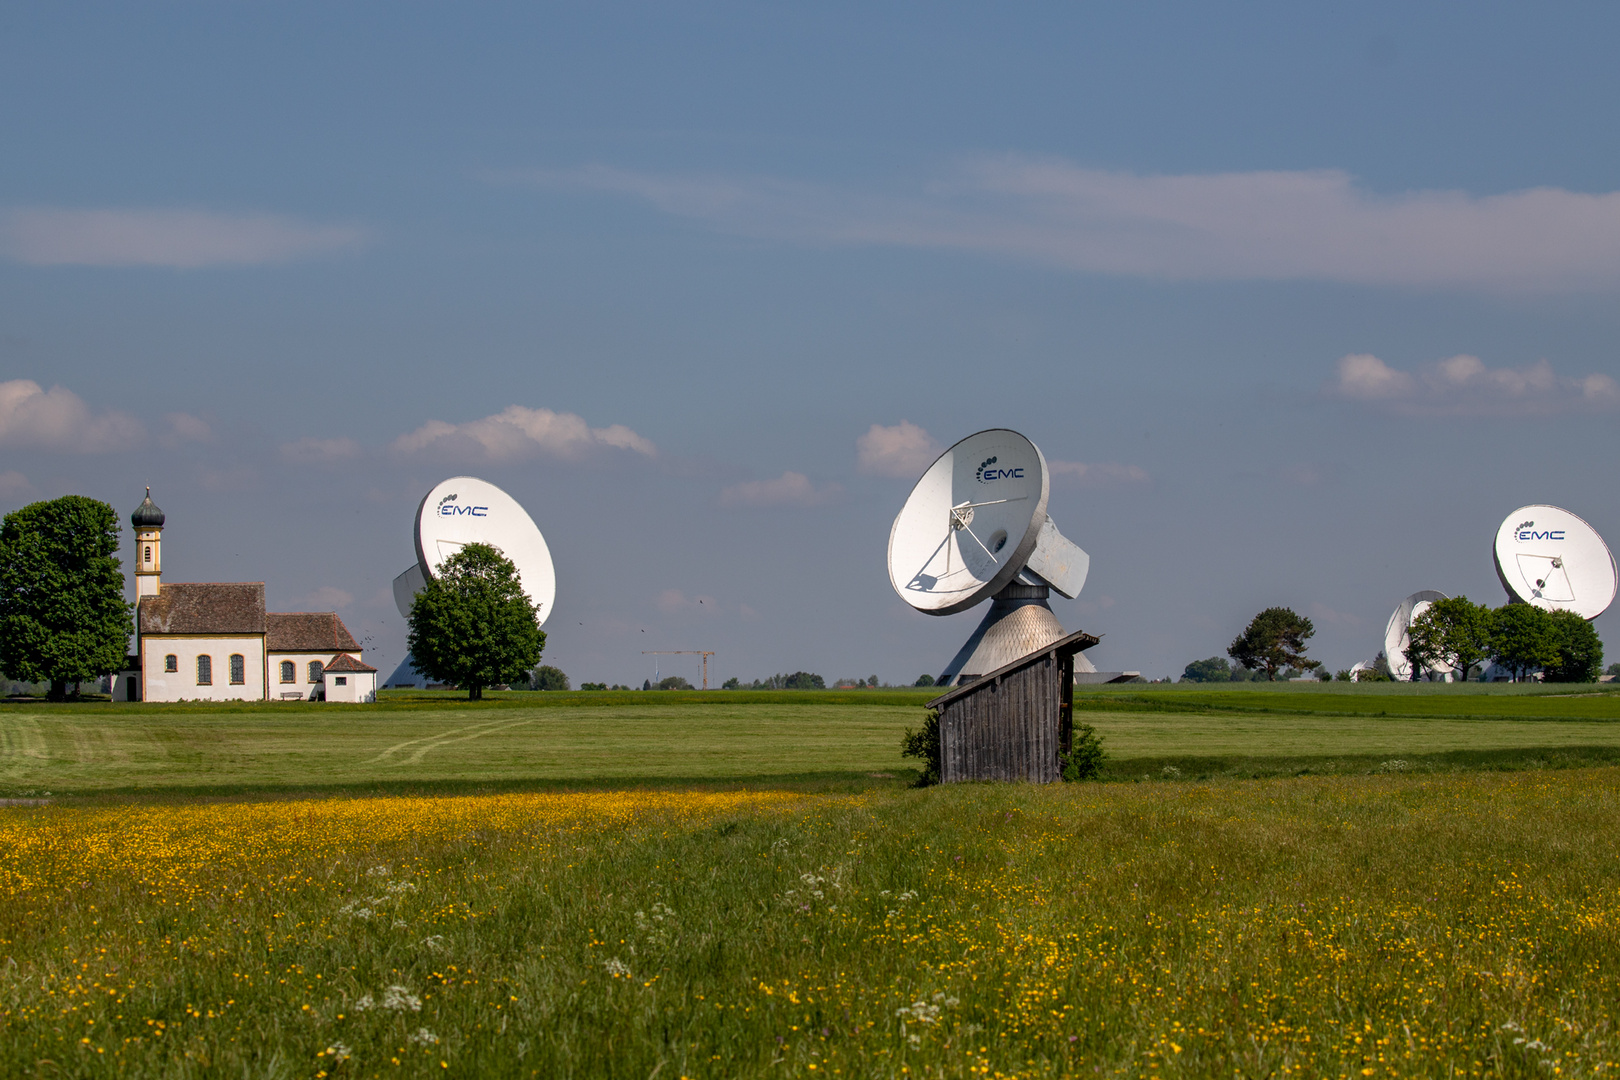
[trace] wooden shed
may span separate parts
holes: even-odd
[[[942,782],[985,780],[1051,782],[1060,779],[1059,755],[1070,749],[1075,655],[1099,643],[1098,637],[1078,631],[928,702],[927,707],[938,710]]]

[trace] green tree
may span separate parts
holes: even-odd
[[[1520,681],[1529,673],[1559,660],[1557,631],[1547,612],[1528,604],[1510,602],[1492,613],[1491,655],[1495,662],[1513,673],[1515,681]]]
[[[470,543],[445,561],[417,595],[411,609],[408,643],[417,670],[432,680],[467,688],[469,700],[480,700],[485,687],[522,680],[537,665],[546,642],[534,607],[523,590],[514,564],[488,544]]]
[[[7,515],[0,525],[0,666],[13,679],[48,682],[50,700],[64,700],[68,684],[99,677],[123,668],[131,634],[133,605],[123,599],[124,579],[116,554],[120,527],[117,513],[106,503],[77,495],[31,504]]]
[[[1419,669],[1434,670],[1439,667],[1449,667],[1460,681],[1466,681],[1471,667],[1490,657],[1493,614],[1489,608],[1460,596],[1436,601],[1409,625],[1408,657],[1412,664],[1415,679]]]
[[[786,676],[781,683],[782,688],[787,689],[810,690],[808,689],[821,690],[825,689],[825,682],[822,675],[800,671]]]
[[[1314,627],[1310,620],[1285,607],[1270,607],[1257,614],[1245,630],[1229,646],[1228,655],[1246,668],[1264,670],[1268,680],[1275,681],[1278,672],[1286,667],[1313,669],[1320,664],[1305,657],[1306,641],[1314,635]]]
[[[730,690],[739,689],[741,685],[739,678],[734,676],[729,678],[722,684],[721,689]]]
[[[1182,680],[1198,683],[1209,682],[1231,682],[1233,675],[1231,666],[1225,658],[1216,656],[1211,658],[1190,662],[1184,669]]]
[[[529,684],[534,691],[567,691],[571,689],[569,677],[560,669],[549,665],[540,665],[529,673]],[[586,689],[592,688],[586,685]]]
[[[1544,679],[1549,682],[1596,682],[1601,668],[1603,655],[1603,645],[1593,625],[1576,613],[1565,611],[1548,612],[1557,658],[1544,665]]]
[[[935,685],[935,680],[933,675],[925,674],[918,677],[913,686],[921,688],[931,687]]]
[[[661,679],[654,688],[660,690],[690,690],[694,687],[689,681],[679,676],[669,676]]]

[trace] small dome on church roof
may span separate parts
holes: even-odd
[[[143,501],[133,513],[131,517],[132,524],[138,528],[161,528],[165,521],[165,515],[152,501],[150,495],[150,488],[148,487]]]

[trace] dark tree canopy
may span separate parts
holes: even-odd
[[[1229,646],[1228,655],[1245,667],[1265,671],[1269,680],[1275,680],[1277,673],[1284,668],[1314,669],[1320,663],[1307,659],[1305,642],[1314,635],[1314,626],[1310,620],[1285,607],[1270,607],[1257,614],[1245,630]]]
[[[653,688],[659,690],[692,690],[693,686],[689,681],[680,676],[669,676],[661,679]]]
[[[1231,666],[1226,659],[1218,656],[1192,662],[1185,666],[1181,681],[1200,682],[1229,682],[1234,678]]]
[[[1407,656],[1413,667],[1413,678],[1417,678],[1419,670],[1434,670],[1440,667],[1449,667],[1459,681],[1466,681],[1470,668],[1490,657],[1493,614],[1489,608],[1460,596],[1436,601],[1410,624]]]
[[[1543,665],[1544,679],[1550,682],[1596,682],[1602,669],[1603,646],[1594,626],[1576,613],[1566,611],[1548,612],[1555,659]]]
[[[545,641],[535,609],[523,590],[514,564],[488,544],[470,543],[445,561],[412,603],[408,644],[417,670],[432,680],[466,688],[471,701],[481,699],[484,688],[524,680],[538,663]]]
[[[1555,626],[1546,612],[1529,604],[1511,603],[1492,612],[1491,655],[1496,664],[1512,672],[1515,680],[1522,680],[1527,674],[1559,661]]]
[[[0,525],[0,666],[12,679],[49,682],[52,700],[65,698],[68,683],[99,677],[123,668],[132,629],[133,605],[124,600],[124,578],[116,554],[120,527],[117,513],[106,503],[80,496],[66,497],[35,503],[8,514]]]
[[[560,669],[549,665],[541,665],[529,673],[529,684],[532,689],[538,691],[567,691],[571,689],[569,677]],[[584,684],[581,689],[593,689],[593,684]],[[597,688],[606,689],[605,685]]]

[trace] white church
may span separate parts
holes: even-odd
[[[126,700],[157,702],[188,700],[319,700],[357,703],[375,701],[377,670],[361,661],[361,647],[335,612],[266,613],[264,583],[164,583],[161,578],[161,539],[166,515],[152,502],[149,487],[144,500],[131,516],[136,536],[136,653],[118,678]]]

